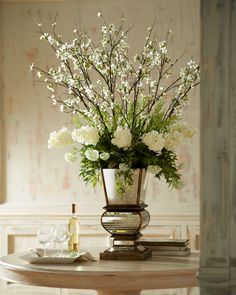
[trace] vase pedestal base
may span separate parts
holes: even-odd
[[[131,260],[142,261],[147,259],[151,257],[152,255],[152,250],[142,247],[137,246],[135,249],[129,249],[121,250],[113,248],[113,247],[104,251],[105,252],[100,253],[100,259],[103,260]]]
[[[111,234],[110,241],[112,242],[111,247],[100,254],[100,260],[138,260],[142,261],[147,259],[152,256],[152,251],[148,249],[141,245],[137,245],[136,241],[139,240],[142,235],[140,230],[146,227],[150,220],[150,215],[147,210],[143,209],[147,206],[144,204],[131,206],[129,203],[128,205],[106,206],[105,208],[106,210],[103,214],[101,218],[101,222],[105,230]]]

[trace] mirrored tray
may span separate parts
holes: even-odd
[[[73,256],[64,255],[61,257],[56,256],[57,251],[53,249],[47,250],[48,256],[45,257],[41,256],[42,250],[43,249],[32,249],[26,254],[20,257],[21,259],[26,261],[32,264],[70,264],[75,262],[76,261],[93,261],[95,262],[96,260],[89,252],[85,251],[80,251],[77,255],[72,257]]]

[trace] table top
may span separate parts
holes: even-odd
[[[150,289],[173,288],[192,287],[197,285],[197,274],[199,266],[199,258],[198,254],[192,254],[188,257],[171,257],[155,256],[145,261],[115,261],[99,260],[96,262],[76,262],[72,264],[49,264],[45,265],[39,264],[31,264],[19,258],[27,253],[18,253],[3,257],[0,261],[0,267],[1,269],[0,276],[4,279],[9,281],[40,286],[63,288],[92,289],[97,290],[108,290],[114,288],[114,283],[118,289],[124,287],[128,290],[141,290]],[[99,257],[93,251],[90,252],[96,257]]]

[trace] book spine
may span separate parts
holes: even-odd
[[[153,249],[153,255],[162,256],[177,256],[184,257],[190,255],[191,252],[189,248],[185,251],[154,251]]]
[[[139,242],[136,244],[142,245],[147,247],[152,246],[157,246],[168,247],[166,246],[173,247],[187,247],[188,245],[188,243],[179,243],[173,242],[175,243],[161,242],[147,242],[141,241],[143,242]]]
[[[154,246],[156,245],[150,246],[149,245],[147,246],[146,247],[154,251],[186,251],[188,248],[186,246],[182,247],[172,246]]]

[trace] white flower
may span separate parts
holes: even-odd
[[[30,66],[30,71],[33,71],[34,67],[34,63],[33,62]]]
[[[52,92],[54,92],[55,91],[53,87],[51,85],[47,85],[47,89]]]
[[[97,15],[97,17],[100,17],[98,18],[102,17],[102,13],[100,12],[98,12]]]
[[[55,42],[55,41],[52,36],[50,36],[48,37],[48,41],[52,46]]]
[[[114,137],[111,141],[112,144],[118,146],[116,147],[121,148],[125,149],[128,148],[131,144],[132,139],[132,135],[129,129],[127,128],[118,127],[116,131],[114,133]]]
[[[157,81],[155,80],[154,80],[150,82],[150,86],[151,88],[156,86]]]
[[[184,182],[181,180],[174,180],[176,181],[172,181],[172,184],[171,182],[172,187],[179,190],[183,188],[184,186]]]
[[[161,52],[161,53],[166,54],[167,54],[166,40],[165,42],[165,40],[160,42],[159,43],[158,45]]]
[[[102,26],[101,30],[103,34],[106,34],[107,32],[107,27],[106,26]]]
[[[161,134],[154,130],[151,130],[153,131],[147,133],[142,136],[142,140],[145,145],[147,145],[150,150],[157,152],[161,151],[162,149],[165,145],[165,139],[162,134]]]
[[[38,78],[41,78],[42,76],[41,72],[39,70],[37,73]]]
[[[195,133],[195,129],[185,123],[183,124],[177,124],[173,126],[172,125],[171,131],[167,134],[165,136],[166,144],[165,142],[165,147],[170,150],[172,150],[183,141],[184,138],[191,138],[193,137]]]
[[[45,40],[48,36],[50,34],[46,33],[44,33],[40,36],[40,40]]]
[[[162,169],[161,167],[157,165],[158,166],[153,165],[149,165],[148,167],[148,171],[153,174],[155,174],[155,175],[159,173]]]
[[[191,138],[195,135],[196,131],[196,129],[190,127],[188,128],[187,128],[182,131],[185,138]]]
[[[182,142],[183,138],[182,134],[180,134],[182,133],[178,131],[174,131],[169,133],[165,136],[165,148],[171,150],[173,150],[178,145]]]
[[[93,150],[89,149],[91,150],[86,150],[85,155],[88,160],[93,161],[97,161],[99,158],[99,152],[97,150]]]
[[[51,133],[48,141],[48,147],[49,149],[56,148],[63,148],[70,145],[74,142],[72,138],[71,133],[66,127],[64,127],[58,131],[55,131]]]
[[[177,131],[179,131],[185,139],[186,138],[192,138],[194,135],[196,131],[193,127],[185,123],[181,124],[177,124],[172,127],[172,130]]]
[[[104,152],[100,154],[100,159],[104,160],[105,161],[109,159],[110,158],[110,154],[105,152]]]
[[[82,126],[82,127],[78,129],[74,129],[72,133],[72,137],[74,141],[78,141],[79,143],[87,145],[96,145],[99,140],[99,134],[97,128],[88,126]]]
[[[66,153],[64,156],[65,161],[67,161],[69,163],[73,163],[77,160],[77,156],[75,154],[71,153]]]

